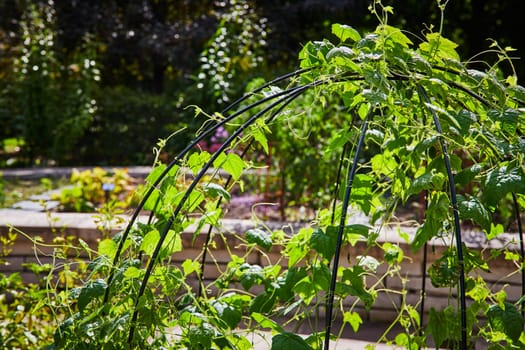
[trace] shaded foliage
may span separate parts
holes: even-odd
[[[53,49],[58,71],[67,72],[66,68],[84,58],[94,60],[100,72],[100,80],[97,85],[100,90],[129,88],[129,106],[142,93],[146,102],[155,94],[157,100],[167,101],[167,107],[197,104],[220,110],[220,104],[239,96],[250,79],[255,76],[270,77],[294,68],[296,54],[307,41],[320,37],[334,38],[330,30],[332,22],[350,23],[357,28],[374,28],[376,19],[368,10],[368,2],[331,0],[247,1],[189,1],[185,0],[95,1],[40,0],[29,2],[21,0],[1,0],[0,6],[0,120],[4,126],[0,132],[0,139],[12,137],[35,137],[22,133],[35,125],[29,125],[26,112],[17,107],[15,87],[20,81],[15,74],[15,62],[23,45],[23,17],[30,3],[43,7],[52,6],[55,16],[53,27],[55,38]],[[497,38],[501,47],[512,46],[519,49],[511,55],[519,56],[524,52],[525,42],[518,29],[524,4],[518,0],[505,0],[497,2],[468,0],[461,2],[447,2],[443,34],[461,45],[458,53],[467,58],[490,47],[491,42],[485,38]],[[106,151],[102,149],[90,153],[86,159],[71,149],[102,145],[112,128],[100,128],[101,123],[118,125],[147,118],[144,114],[158,114],[157,106],[147,113],[143,109],[128,108],[127,117],[120,119],[121,113],[105,114],[114,107],[105,105],[110,99],[101,98],[92,116],[93,126],[89,120],[61,149],[49,145],[63,144],[59,137],[50,132],[49,139],[31,147],[40,155],[28,150],[30,163],[37,157],[51,158],[63,163],[113,162],[109,157],[96,158]],[[417,1],[410,0],[396,7],[396,14],[390,22],[423,37],[420,24],[425,23],[428,29],[440,22],[438,6],[444,1],[429,0]],[[126,144],[134,145],[114,159],[147,153],[150,147],[135,142],[135,135],[124,136]],[[43,99],[63,94],[64,89],[73,89],[70,77],[60,74],[54,81],[58,89],[38,98]],[[179,109],[172,109],[173,125],[198,125],[190,115]],[[202,58],[212,58],[224,44],[223,57],[214,56],[215,67]],[[516,65],[517,77],[523,78],[523,65]],[[491,64],[498,59],[481,55],[481,59]],[[63,99],[59,98],[55,104],[58,110],[70,107],[60,105]],[[184,144],[174,141],[169,147],[180,149]],[[221,36],[221,29],[226,29],[229,35]],[[44,124],[53,123],[52,118],[46,118]],[[85,50],[88,45],[93,50],[89,53]],[[159,136],[166,137],[173,129]],[[501,66],[505,70],[510,70],[510,66]],[[134,162],[140,156],[132,156]],[[118,98],[124,101],[127,95]]]

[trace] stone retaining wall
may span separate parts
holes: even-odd
[[[16,243],[7,259],[8,265],[0,266],[0,271],[9,273],[20,272],[25,282],[37,282],[37,277],[23,265],[27,263],[58,264],[64,262],[53,256],[53,246],[48,244],[52,243],[54,238],[60,235],[72,235],[85,241],[91,248],[96,250],[98,242],[101,238],[100,232],[96,230],[91,214],[55,214],[51,217],[44,213],[21,213],[15,210],[0,210],[0,235],[6,235],[11,224],[29,237],[41,237],[43,245],[36,245],[29,239],[20,234]],[[395,291],[406,289],[406,296],[393,292],[380,292],[372,309],[368,311],[358,304],[357,309],[367,321],[392,321],[397,316],[404,297],[409,305],[419,305],[423,271],[423,251],[413,253],[409,245],[400,239],[396,229],[383,229],[379,240],[397,243],[403,250],[406,258],[401,265],[400,273],[389,275],[382,281],[387,289]],[[490,272],[480,274],[494,290],[505,290],[510,300],[515,301],[521,297],[521,275],[514,264],[506,259],[503,254],[489,262]],[[212,252],[213,257],[205,268],[205,278],[209,281],[214,280],[225,269],[229,259],[225,244],[222,240],[215,239],[215,248]],[[432,307],[440,309],[455,301],[449,297],[456,292],[447,289],[433,287],[427,276],[426,287],[425,310],[427,311]],[[190,230],[183,234],[183,251],[173,256],[173,264],[180,264],[187,259],[193,259],[200,254],[205,238],[203,234],[199,235],[192,244],[193,234]],[[278,251],[272,251],[265,255],[256,252],[249,256],[248,263],[264,265],[269,261],[279,261],[286,268],[287,262]],[[359,243],[352,247],[344,248],[341,255],[341,263],[343,267],[349,260],[355,262],[356,257],[363,254],[366,248],[363,244]],[[236,220],[224,220],[225,231],[242,233],[251,228],[247,222]],[[437,244],[428,248],[427,265],[442,255],[444,247]],[[245,248],[238,239],[232,235],[228,240],[229,248],[240,255],[244,255]],[[365,253],[383,261],[383,251],[376,247],[369,250]],[[384,262],[379,268],[378,276],[383,276],[386,267]],[[377,282],[377,277],[371,276],[367,278],[367,283]],[[344,302],[350,306],[355,300],[348,299]],[[411,234],[411,228],[406,228],[407,233]],[[84,253],[81,258],[88,259]],[[482,247],[476,247],[481,251]]]

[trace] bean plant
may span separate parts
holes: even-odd
[[[99,243],[98,257],[91,262],[91,278],[71,293],[71,313],[56,330],[53,348],[128,348],[251,349],[253,335],[265,329],[272,334],[268,346],[274,349],[330,349],[330,340],[340,337],[345,326],[358,333],[363,320],[358,308],[371,309],[381,293],[388,292],[406,296],[407,289],[391,290],[384,283],[386,277],[396,275],[403,279],[402,266],[409,259],[398,244],[378,240],[381,229],[395,223],[396,208],[423,197],[425,210],[412,237],[400,229],[399,236],[407,241],[414,252],[426,250],[437,241],[446,246],[442,255],[426,269],[433,286],[450,291],[450,305],[443,309],[431,308],[426,322],[418,309],[425,296],[413,305],[404,298],[395,321],[404,331],[391,340],[386,335],[377,340],[410,349],[426,346],[431,338],[436,346],[468,350],[476,339],[484,338],[492,349],[525,348],[521,300],[509,300],[504,290],[492,290],[481,276],[491,260],[504,252],[493,250],[483,256],[464,244],[464,223],[476,228],[488,240],[497,239],[504,231],[503,224],[512,221],[509,206],[519,211],[525,203],[524,143],[523,138],[525,91],[517,82],[510,57],[511,50],[493,43],[488,51],[472,60],[460,59],[456,44],[431,27],[418,36],[387,24],[393,9],[375,0],[370,8],[380,23],[374,31],[364,34],[345,24],[332,24],[334,39],[308,42],[299,54],[300,69],[256,88],[221,112],[213,112],[190,144],[169,163],[155,162],[140,204],[124,231]],[[333,200],[321,206],[311,224],[300,227],[275,229],[256,219],[252,227],[239,234],[226,229],[223,218],[229,202],[251,169],[259,166],[258,153],[269,152],[273,135],[283,138],[285,122],[293,119],[306,125],[315,117],[336,128],[320,148],[314,141],[295,151],[298,157],[318,152],[318,162],[330,161],[331,182],[324,194]],[[222,144],[211,152],[198,146],[224,128],[230,132]],[[516,262],[517,272],[523,272],[523,253],[504,246],[506,257]],[[179,265],[172,263],[173,257],[190,247],[196,254]],[[495,64],[478,64],[484,54],[496,56]],[[354,222],[355,210],[367,215],[367,224]],[[358,254],[340,257],[358,243],[363,250]],[[288,144],[300,143],[301,135],[290,131]],[[225,265],[220,265],[219,248],[229,253]],[[150,212],[149,221],[137,220],[143,209]],[[299,327],[310,329],[304,338],[296,334]],[[333,319],[342,319],[343,328],[335,329]],[[324,109],[326,113],[312,113],[312,109]]]

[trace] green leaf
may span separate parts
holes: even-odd
[[[407,48],[414,43],[398,28],[392,26],[386,25],[381,25],[376,29],[376,33],[380,34],[382,33],[386,38],[386,40],[392,43],[400,45],[405,48]]]
[[[225,322],[230,329],[234,329],[238,325],[242,318],[242,313],[241,311],[226,303],[221,301],[216,300],[212,302],[212,306],[216,311],[220,319]]]
[[[448,214],[450,202],[447,195],[442,192],[438,192],[431,199],[430,203],[426,212],[426,221],[417,229],[412,245],[413,250],[416,251],[424,245],[428,241],[437,235],[443,228],[444,223],[448,221]]]
[[[312,348],[308,345],[304,339],[297,335],[293,333],[284,332],[273,336],[272,341],[271,350],[312,350]]]
[[[273,243],[272,240],[271,234],[260,229],[255,228],[247,231],[245,235],[248,242],[257,244],[262,247],[268,251],[272,246]]]
[[[525,176],[522,169],[509,164],[494,169],[490,171],[485,182],[483,193],[484,198],[489,206],[496,206],[498,202],[510,192],[525,194]]]
[[[381,154],[377,154],[371,158],[372,171],[378,174],[383,175],[392,176],[397,168],[398,164],[391,152],[387,151]]]
[[[144,272],[144,271],[134,266],[130,266],[124,273],[124,276],[128,278],[138,278],[143,276]]]
[[[447,308],[442,311],[438,312],[432,307],[430,310],[428,325],[428,330],[432,337],[435,343],[436,349],[440,348],[443,343],[447,340],[459,340],[459,331],[460,327],[457,315],[451,308]]]
[[[250,129],[253,137],[263,148],[265,153],[269,155],[269,149],[268,140],[265,133],[271,133],[270,129],[259,119],[256,124]]]
[[[211,349],[212,344],[212,340],[215,336],[215,332],[213,328],[208,324],[204,323],[197,327],[191,327],[187,334],[186,338],[190,341],[191,344],[190,349]]]
[[[319,228],[315,230],[310,238],[310,242],[312,249],[316,250],[322,257],[330,261],[335,253],[337,241],[337,230],[327,230],[326,233]]]
[[[206,163],[210,160],[211,156],[207,151],[202,151],[200,152],[196,152],[190,155],[190,156],[187,162],[187,165],[191,170],[194,175],[198,173]]]
[[[162,245],[159,258],[162,259],[171,255],[174,253],[182,251],[182,240],[179,233],[174,230],[169,230],[166,236]]]
[[[307,276],[306,268],[300,267],[294,267],[296,266],[290,268],[285,272],[285,276],[278,276],[277,281],[278,288],[275,290],[279,298],[283,301],[287,301],[291,300],[294,296],[293,289],[298,282]]]
[[[480,174],[483,169],[483,167],[479,164],[475,164],[471,166],[463,169],[460,172],[454,176],[454,182],[459,185],[466,185],[472,181],[478,174]]]
[[[239,270],[240,270],[242,274],[239,278],[240,284],[246,289],[244,290],[249,290],[252,286],[261,282],[264,278],[264,272],[261,266],[257,265],[242,264]]]
[[[337,295],[352,295],[358,297],[363,303],[366,309],[369,310],[372,306],[374,302],[375,298],[372,294],[365,289],[363,278],[365,271],[361,266],[357,265],[352,268],[344,268],[343,273],[341,280],[338,284],[336,289]]]
[[[349,60],[350,60],[355,57],[355,52],[351,49],[350,48],[345,46],[340,46],[342,47],[335,47],[330,50],[327,54],[326,57],[329,61],[336,58],[343,58],[343,61],[340,62],[342,63],[348,59]]]
[[[273,293],[264,292],[255,297],[250,305],[249,312],[251,313],[255,312],[263,314],[271,312],[276,301],[276,295]]]
[[[268,328],[276,332],[284,332],[284,330],[279,324],[258,312],[254,312],[250,314],[251,318],[255,320],[262,328]]]
[[[460,131],[462,135],[467,135],[469,131],[472,124],[476,123],[478,118],[477,118],[476,114],[468,110],[464,109],[454,115],[455,119],[459,125],[460,127],[459,131]]]
[[[231,199],[231,196],[229,192],[222,187],[221,185],[214,183],[207,183],[202,185],[203,190],[205,194],[213,198],[220,197],[218,196],[223,197],[228,203]]]
[[[107,285],[104,279],[98,279],[89,282],[83,286],[80,292],[78,299],[78,307],[80,311],[83,311],[88,304],[94,299],[104,295]]]
[[[467,220],[472,220],[476,224],[482,227],[486,232],[490,232],[492,220],[491,216],[489,212],[479,200],[474,197],[470,197],[466,198],[464,196],[457,194],[458,203],[458,207],[460,219]]]
[[[357,257],[358,261],[358,265],[362,267],[371,272],[375,273],[377,270],[380,264],[378,260],[371,256],[359,256]]]
[[[200,263],[197,261],[195,261],[190,259],[186,259],[181,265],[183,269],[184,273],[184,276],[187,276],[194,272],[199,272],[201,267]]]
[[[98,253],[102,255],[104,255],[111,259],[113,259],[115,255],[117,249],[117,245],[116,242],[111,239],[105,239],[101,241],[100,240],[98,247]]]
[[[154,229],[147,233],[144,237],[142,241],[140,246],[140,250],[144,252],[144,253],[149,256],[153,256],[152,255],[160,239],[160,234],[158,230]]]
[[[391,265],[395,263],[399,263],[403,260],[404,254],[403,250],[397,245],[393,244],[389,242],[385,242],[382,246],[382,248],[384,252],[384,258],[387,263]]]
[[[518,310],[515,305],[507,302],[503,302],[503,308],[499,305],[492,305],[489,309],[487,313],[488,318],[491,326],[495,331],[499,331],[504,333],[509,338],[514,342],[518,342],[523,328],[523,319],[520,312]]]
[[[227,154],[221,153],[218,157],[214,162],[214,166],[217,168],[221,168],[232,176],[234,180],[238,181],[243,171],[247,166],[245,162],[241,158],[240,156],[234,153],[229,153]]]
[[[324,41],[318,41],[308,42],[299,53],[300,64],[301,68],[306,68],[314,66],[325,63],[326,59],[325,58],[326,54],[335,46],[327,40]]]
[[[350,39],[355,42],[359,41],[361,38],[361,36],[358,31],[351,27],[351,26],[339,24],[333,24],[332,27],[332,33],[336,36],[342,41],[340,42],[344,42]]]
[[[412,183],[407,192],[408,197],[409,196],[421,193],[422,191],[434,189],[439,190],[442,188],[445,181],[445,175],[432,169],[431,171],[424,174],[416,178]]]
[[[351,326],[354,332],[358,332],[360,326],[363,322],[362,318],[360,316],[357,312],[344,312],[343,318],[343,322],[345,323],[349,323]]]
[[[503,111],[494,110],[490,110],[487,114],[489,118],[495,122],[499,122],[506,133],[511,134],[515,133],[517,126],[519,118],[521,114],[519,111],[512,109],[507,109]]]
[[[444,37],[439,33],[430,33],[426,35],[427,42],[421,43],[419,47],[421,51],[427,53],[431,57],[437,56],[443,59],[452,59],[457,61],[461,60],[459,56],[455,49],[456,49],[458,45],[452,41]]]

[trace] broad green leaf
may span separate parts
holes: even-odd
[[[300,64],[301,68],[306,68],[322,64],[326,62],[325,55],[335,46],[327,40],[324,41],[318,41],[308,42],[299,53]]]
[[[525,176],[522,169],[510,164],[494,169],[490,171],[485,182],[483,193],[484,198],[489,206],[496,206],[498,202],[510,192],[525,194]]]
[[[271,234],[267,232],[260,229],[255,228],[247,231],[245,235],[248,242],[257,244],[262,247],[267,251],[271,248],[273,243],[272,240]]]
[[[361,38],[361,36],[358,31],[351,27],[351,26],[339,24],[333,24],[332,27],[332,33],[336,36],[342,41],[340,42],[344,42],[350,39],[355,42],[359,41]]]
[[[358,332],[360,326],[363,322],[362,318],[360,316],[357,312],[344,312],[343,318],[343,322],[345,323],[349,323],[351,326],[354,332]]]
[[[221,168],[232,176],[234,180],[239,180],[243,170],[247,167],[246,163],[242,160],[240,156],[234,153],[229,153],[227,154],[221,153],[218,157],[214,162],[214,166],[217,168]]]
[[[189,212],[193,212],[205,199],[205,198],[204,194],[199,191],[195,190],[193,190],[188,197],[185,203],[184,204],[184,208]],[[182,199],[182,195],[178,198]],[[180,193],[183,194],[183,192]]]
[[[524,87],[520,85],[515,85],[517,86],[511,86],[508,90],[512,95],[512,96],[518,100],[522,103],[525,103],[525,87]]]
[[[444,318],[442,313],[439,313],[433,308],[430,309],[428,325],[429,333],[431,334],[437,349],[441,347],[441,346],[447,338],[448,334],[446,322]]]
[[[211,305],[216,311],[221,321],[225,322],[230,329],[234,329],[238,325],[242,318],[242,312],[234,307],[222,301],[216,300],[211,302]]]
[[[375,273],[377,270],[380,264],[378,260],[371,256],[359,256],[357,257],[358,263],[358,265],[371,272]]]
[[[475,164],[471,166],[463,169],[460,172],[454,176],[454,182],[459,185],[464,185],[464,186],[471,182],[478,174],[480,174],[483,169],[482,165],[478,164]]]
[[[489,232],[487,235],[487,239],[490,240],[494,238],[503,233],[504,233],[505,230],[503,225],[499,224],[494,225],[494,223],[491,223],[491,227]]]
[[[265,125],[260,125],[258,124],[256,125],[250,129],[253,137],[263,148],[265,153],[269,155],[269,149],[268,140],[265,133],[271,133],[270,129]]]
[[[288,264],[289,267],[293,267],[306,256],[309,250],[310,249],[306,247],[306,243],[309,242],[311,236],[313,232],[313,228],[309,227],[304,227],[299,230],[297,234],[293,235],[290,240],[286,246],[285,252],[289,259]]]
[[[385,242],[382,246],[382,248],[384,252],[384,257],[385,261],[391,265],[395,263],[399,263],[403,260],[404,254],[403,250],[398,246],[400,245],[395,245],[389,242]]]
[[[330,261],[335,253],[337,241],[337,230],[327,230],[326,233],[319,228],[313,232],[313,233],[310,239],[310,242],[312,249],[316,250],[322,257]]]
[[[319,265],[312,266],[312,282],[315,287],[318,291],[324,290],[325,291],[329,289],[331,278],[331,271],[329,267],[324,264]]]
[[[215,183],[207,183],[202,185],[203,190],[205,194],[213,198],[220,197],[218,196],[222,197],[228,202],[230,201],[231,197],[230,193],[220,185]]]
[[[347,60],[350,60],[355,57],[355,52],[351,49],[350,48],[345,46],[340,46],[342,47],[335,47],[330,50],[327,54],[326,57],[329,61],[336,58],[340,58],[344,59],[340,62],[343,63]]]
[[[395,27],[387,25],[381,25],[376,29],[376,33],[381,34],[381,33],[385,36],[387,41],[387,46],[390,43],[401,45],[403,47],[407,48],[414,43],[399,29]]]
[[[158,230],[154,229],[147,233],[144,237],[142,241],[140,246],[140,250],[144,252],[146,255],[151,256],[155,250],[160,238],[160,234]]]
[[[472,220],[476,224],[482,227],[485,232],[490,232],[491,228],[492,218],[489,212],[479,200],[474,197],[469,197],[467,198],[463,196],[458,194],[457,197],[458,203],[458,207],[460,219],[467,220]]]
[[[461,59],[455,49],[458,45],[452,41],[444,37],[439,33],[430,33],[426,35],[427,42],[421,43],[419,47],[421,51],[426,53],[429,57],[433,57],[436,55],[443,59],[452,59],[458,61]]]
[[[428,61],[418,54],[414,54],[409,61],[409,65],[410,64],[418,71],[423,72],[421,73],[431,74],[432,72],[432,67]]]
[[[434,237],[443,229],[443,225],[447,222],[450,202],[447,195],[443,192],[439,192],[432,198],[426,212],[426,221],[417,229],[412,245],[413,250],[416,251],[424,245],[428,241]]]
[[[78,307],[80,311],[83,311],[88,304],[94,299],[104,295],[107,285],[104,279],[98,279],[89,282],[83,286],[80,292],[78,299]]]
[[[513,342],[517,342],[519,340],[523,327],[523,319],[516,306],[505,301],[502,306],[498,305],[492,305],[487,313],[490,324],[493,330],[505,333]]]
[[[444,117],[444,121],[445,121],[452,127],[459,131],[462,129],[460,124],[458,122],[453,115],[446,110],[442,108],[441,107],[431,103],[425,103],[426,106],[437,113],[439,115]]]
[[[249,311],[251,313],[255,312],[263,314],[271,312],[274,306],[276,301],[276,297],[275,293],[264,292],[260,294],[252,300],[252,303],[250,304]]]
[[[501,123],[501,127],[506,133],[511,134],[515,133],[517,127],[519,116],[522,114],[518,111],[513,109],[506,109],[505,111],[491,110],[487,114],[489,118],[495,122]]]
[[[268,328],[276,332],[284,332],[283,328],[277,323],[269,318],[257,312],[254,312],[250,314],[251,318],[257,322],[262,328]]]
[[[276,290],[276,292],[282,301],[287,301],[291,300],[294,296],[293,289],[297,283],[301,280],[306,277],[307,273],[305,268],[295,266],[290,268],[285,272],[285,276],[279,276],[277,279],[277,283],[278,287]]]
[[[190,341],[191,349],[211,349],[212,343],[213,338],[215,337],[215,333],[214,329],[208,323],[203,323],[199,326],[194,326],[190,328],[185,338]]]
[[[378,174],[390,176],[394,173],[398,166],[398,164],[391,152],[384,151],[386,152],[375,155],[371,160],[372,171]]]
[[[388,95],[381,91],[373,89],[362,89],[364,90],[360,93],[367,99],[367,101],[374,105],[376,104],[380,104],[384,103],[388,99]]]
[[[358,297],[363,303],[366,309],[369,310],[372,306],[375,300],[375,296],[366,290],[364,283],[363,278],[365,271],[362,266],[357,265],[351,268],[345,268],[342,275],[341,282],[337,286],[336,290],[338,295],[352,295]]]
[[[422,191],[429,190],[433,189],[438,190],[442,189],[445,181],[445,175],[440,172],[436,172],[433,168],[432,171],[424,174],[416,178],[412,183],[407,192],[408,197],[409,196],[421,193]]]
[[[117,245],[116,242],[111,239],[105,239],[101,241],[100,240],[98,247],[98,253],[102,255],[104,255],[111,259],[113,259],[115,255],[117,249]]]
[[[365,36],[358,41],[356,46],[360,49],[367,49],[372,51],[375,50],[379,36],[379,35],[372,33],[370,33]]]
[[[299,350],[312,350],[312,348],[308,345],[304,339],[297,335],[293,333],[284,332],[273,336],[271,350],[292,350],[290,349]]]
[[[143,276],[144,272],[145,271],[141,270],[134,266],[130,266],[124,273],[124,276],[128,278],[138,278]]]
[[[183,269],[184,273],[184,276],[187,276],[194,272],[199,272],[201,267],[200,263],[197,261],[195,261],[190,259],[186,259],[181,265]]]
[[[161,248],[161,252],[160,257],[161,259],[168,256],[172,255],[174,253],[182,251],[182,240],[179,233],[174,230],[169,230],[165,238]]]
[[[454,117],[460,127],[459,131],[460,131],[462,135],[467,135],[469,131],[472,124],[476,123],[478,118],[476,114],[468,110],[463,109],[457,113]]]
[[[264,272],[261,266],[257,265],[243,264],[240,268],[241,274],[239,278],[240,284],[246,289],[244,290],[249,290],[252,286],[258,284],[262,282],[264,278]]]
[[[187,162],[187,165],[191,170],[194,175],[198,173],[206,163],[210,160],[211,156],[207,151],[199,151],[201,152],[196,152],[191,154]]]

